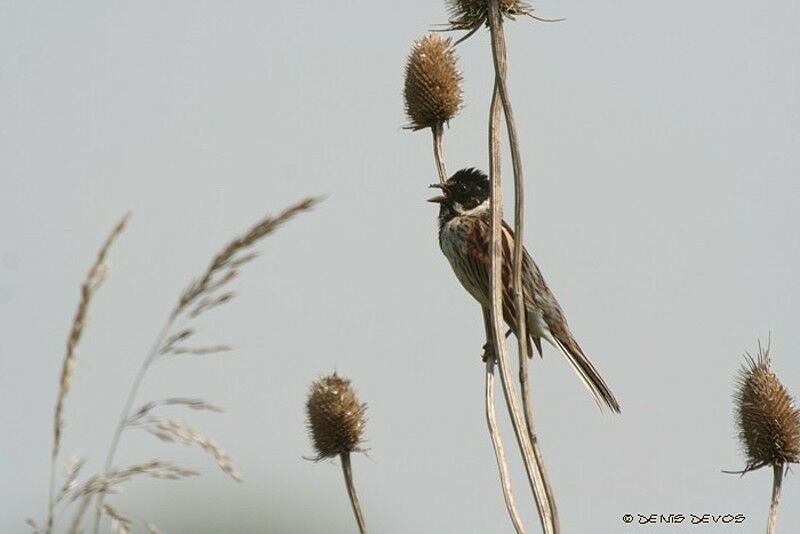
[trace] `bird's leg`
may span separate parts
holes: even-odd
[[[495,358],[493,347],[491,341],[487,341],[483,346],[482,360],[484,363],[490,360],[494,360]]]
[[[482,362],[487,362],[489,358],[495,359],[495,356],[493,350],[493,345],[490,339],[483,346]],[[512,332],[510,328],[505,334],[504,338],[508,338]]]

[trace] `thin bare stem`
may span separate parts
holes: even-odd
[[[507,510],[513,525],[518,534],[525,534],[524,526],[515,505],[502,438],[497,426],[495,408],[494,377],[495,359],[490,355],[486,353],[485,358],[486,369],[485,376],[485,399],[486,417],[500,478],[501,486]],[[484,323],[488,340],[491,335],[491,318],[489,313],[484,307],[483,312]]]
[[[134,378],[114,432],[109,450],[105,460],[103,472],[108,473],[112,467],[122,434],[128,422],[133,405],[144,377],[151,364],[158,356],[169,332],[170,332],[178,314],[177,310],[172,312],[157,337]],[[98,534],[103,508],[105,493],[101,492],[96,499],[98,499],[93,530],[94,534]]]
[[[529,481],[536,503],[543,529],[546,534],[555,534],[552,522],[552,516],[544,487],[543,479],[534,456],[532,444],[525,428],[511,374],[502,330],[502,316],[500,312],[501,264],[502,256],[500,237],[500,229],[502,217],[502,195],[499,171],[499,128],[501,105],[498,87],[496,83],[492,99],[489,129],[491,195],[490,202],[492,219],[491,230],[491,321],[492,333],[490,341],[493,353],[497,359],[504,396]]]
[[[496,17],[491,16],[491,12],[488,20],[491,36],[492,53],[496,79],[504,112],[511,154],[514,179],[515,205],[514,231],[515,235],[513,254],[512,286],[516,316],[522,318],[527,317],[524,301],[524,293],[522,289],[522,264],[524,244],[524,181],[521,156],[516,126],[506,83],[507,65],[507,55],[503,21],[498,8]],[[518,323],[517,331],[519,359],[527,358],[528,348],[527,325],[525,320],[521,319]]]
[[[515,505],[503,443],[496,421],[496,415],[494,401],[494,373],[495,359],[487,354],[485,358],[486,366],[485,386],[486,390],[485,401],[487,423],[495,454],[504,498],[509,515],[517,534],[525,534],[524,527]],[[448,177],[442,146],[443,128],[440,124],[431,128],[434,142],[434,155],[439,176],[440,182],[444,183]],[[491,337],[491,317],[489,311],[483,308],[483,315],[487,342]]]
[[[74,516],[67,534],[78,534],[80,531],[80,526],[84,515],[88,507],[92,500],[93,495],[89,493],[82,498],[80,502],[77,510]]]
[[[523,408],[528,435],[531,442],[538,469],[541,475],[554,527],[554,532],[557,534],[560,532],[560,524],[556,502],[549,477],[543,458],[537,434],[536,433],[528,375],[528,357],[521,357],[519,360],[519,379],[521,387],[521,393],[523,404]]]
[[[341,458],[344,477],[347,490],[358,525],[361,534],[367,534],[367,529],[362,509],[357,495],[352,473],[350,453],[342,453],[340,456]]]
[[[513,386],[506,353],[504,339],[500,334],[502,330],[501,298],[500,294],[502,259],[501,231],[502,211],[502,195],[500,175],[500,143],[499,136],[500,108],[502,104],[502,80],[496,76],[492,100],[489,127],[489,140],[491,191],[491,308],[492,344],[500,370],[505,399],[524,462],[531,487],[537,506],[544,534],[557,534],[559,529],[554,516],[544,476],[541,470],[544,464],[535,455],[529,431],[523,431],[523,423]],[[503,50],[504,44],[498,43],[500,35],[494,30],[502,24],[500,11],[497,0],[489,0],[489,19],[494,55]],[[526,357],[523,347],[526,340],[526,335],[519,335],[521,357]],[[525,312],[523,307],[523,313],[518,313],[520,325],[524,323]],[[521,235],[515,240],[521,244]]]
[[[771,500],[771,504],[768,517],[767,528],[767,534],[774,534],[777,517],[777,511],[781,492],[782,484],[785,468],[784,464],[778,464],[773,466],[773,472],[774,476],[773,481],[773,486]]]
[[[512,274],[514,293],[514,304],[517,317],[525,317],[526,313],[522,288],[522,265],[524,245],[524,180],[521,155],[516,125],[506,83],[507,71],[507,52],[502,17],[497,24],[490,24],[494,65],[504,111],[511,153],[515,188],[515,240],[513,254],[513,270]],[[527,429],[544,482],[556,532],[560,531],[557,507],[549,477],[543,459],[540,446],[536,435],[529,381],[527,352],[529,352],[526,321],[519,321],[517,337],[518,342],[519,378],[523,407]]]
[[[433,139],[434,157],[435,157],[437,170],[441,184],[444,183],[448,178],[448,174],[445,160],[443,152],[443,125],[440,123],[431,127]]]

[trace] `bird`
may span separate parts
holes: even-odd
[[[440,205],[438,220],[440,248],[450,264],[457,278],[470,295],[486,310],[491,308],[490,263],[491,217],[490,210],[490,182],[486,174],[475,168],[465,168],[454,173],[447,181],[430,185],[441,190],[442,194],[427,200]],[[559,350],[571,365],[602,410],[604,405],[614,412],[620,413],[620,405],[599,372],[585,354],[573,336],[561,307],[546,283],[538,266],[523,246],[522,279],[527,335],[542,356],[542,338]],[[515,244],[515,235],[511,227],[503,220],[501,230],[503,258],[501,272],[503,317],[512,332],[517,335],[518,319],[512,293],[512,256]]]

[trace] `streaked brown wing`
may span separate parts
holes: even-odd
[[[482,305],[488,308],[490,304],[490,222],[488,218],[483,218],[472,225],[466,239],[465,256],[463,263],[464,274],[472,288],[466,287]],[[517,316],[510,289],[511,285],[512,254],[514,239],[512,229],[504,222],[501,229],[503,260],[501,271],[502,285],[502,308],[504,319],[513,332],[517,332]],[[529,271],[535,266],[526,251],[523,262],[523,271]],[[525,288],[526,306],[528,308],[531,298],[528,288],[527,277],[524,272],[523,277],[523,284]],[[534,343],[541,354],[540,343]],[[461,280],[466,285],[467,281]]]

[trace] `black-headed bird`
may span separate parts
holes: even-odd
[[[488,177],[476,168],[459,170],[445,182],[431,185],[442,190],[442,195],[428,200],[440,204],[439,223],[439,241],[441,249],[464,288],[486,309],[490,309],[490,243],[491,227],[490,204],[490,185]],[[524,248],[522,272],[527,333],[541,356],[542,352],[541,339],[545,339],[563,354],[601,407],[605,404],[614,412],[621,412],[618,402],[598,371],[584,353],[571,333],[564,314],[555,297],[548,287],[538,267]],[[512,259],[515,237],[512,229],[503,221],[501,232],[503,257],[502,268],[502,308],[505,321],[516,335],[518,319],[512,293]]]

